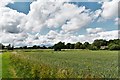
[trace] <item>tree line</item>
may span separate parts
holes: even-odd
[[[107,41],[102,39],[95,39],[97,40],[93,40],[95,41],[91,44],[88,42],[83,43],[83,44],[80,42],[78,42],[74,44],[68,43],[67,42],[66,46],[64,42],[60,42],[56,44],[53,46],[55,51],[61,51],[61,49],[83,49],[96,50],[120,50],[120,39],[116,39]]]
[[[56,44],[54,44],[54,45],[49,47],[43,46],[39,46],[35,45],[31,47],[26,46],[15,48],[14,47],[14,46],[9,44],[8,46],[4,46],[1,42],[0,45],[1,49],[5,49],[5,48],[9,50],[18,49],[54,49],[54,51],[61,51],[61,49],[82,49],[97,50],[120,50],[120,39],[116,39],[107,41],[103,39],[98,39],[94,40],[94,42],[90,44],[89,42],[81,43],[82,42],[73,43],[69,43],[65,44],[65,42],[61,42],[61,41]]]

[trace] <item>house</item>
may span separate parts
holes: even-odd
[[[108,46],[101,46],[100,49],[104,50],[108,48]]]

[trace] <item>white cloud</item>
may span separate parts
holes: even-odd
[[[107,40],[114,39],[118,39],[119,37],[118,31],[119,33],[120,31],[116,30],[112,30],[114,31],[107,31],[99,32],[95,34],[92,34],[84,35],[80,38],[79,39],[80,41],[84,43],[84,42],[88,42],[92,43],[94,40],[99,39],[103,39]]]
[[[90,11],[89,9],[85,9],[85,7],[83,6],[79,7],[76,5],[68,3],[60,2],[55,1],[57,2],[42,1],[44,2],[40,1],[36,1],[31,4],[30,9],[31,9],[29,13],[24,20],[22,25],[20,26],[25,26],[24,30],[29,31],[31,31],[35,33],[40,32],[43,28],[47,27],[45,28],[59,28],[59,27],[65,32],[69,32],[78,30],[82,27],[83,27],[93,21],[93,19],[97,18],[100,15],[101,11],[102,10],[98,10],[94,12],[96,13]]]
[[[52,20],[47,21],[47,20],[55,16],[63,2],[59,2],[55,1],[57,2],[42,1],[37,1],[33,2],[30,6],[30,11],[28,15],[26,17],[26,22],[25,20],[23,26],[24,24],[25,28],[27,31],[40,32],[40,30],[44,27],[48,27],[53,24],[56,22],[54,22],[50,21]],[[57,21],[56,24],[58,24],[58,23]],[[46,24],[46,20],[47,22]]]
[[[85,10],[85,7],[80,7],[80,8],[73,4],[65,3],[65,4],[60,6],[59,8],[60,10],[56,12],[54,17],[47,20],[46,22],[49,28],[50,27],[59,27],[63,25],[63,23],[64,25],[67,20],[71,20],[73,18],[78,15]],[[72,13],[71,14],[71,12],[72,12]]]
[[[94,34],[105,31],[101,28],[88,28],[86,29],[87,33],[92,34]]]
[[[107,2],[111,0],[89,0],[87,1],[94,2]]]
[[[120,18],[115,18],[115,20],[114,20],[116,25],[118,25],[119,27],[120,23]]]
[[[0,36],[2,40],[0,41],[5,44],[7,43],[14,44],[16,46],[23,46],[28,45],[26,46],[41,45],[46,45],[48,46],[53,45],[58,42],[61,41],[67,43],[73,43],[80,42],[85,43],[83,42],[88,42],[92,43],[95,39],[106,39],[104,40],[117,39],[118,37],[118,30],[108,31],[99,32],[95,34],[79,35],[75,35],[67,33],[65,34],[59,33],[55,31],[51,30],[47,35],[43,35],[37,34],[38,35],[33,35],[26,33],[13,34],[9,33],[10,34],[6,33],[1,33]],[[37,40],[36,38],[37,36]]]
[[[103,10],[101,14],[101,17],[105,19],[110,19],[115,17],[118,16],[118,4],[119,0],[111,0],[113,1],[105,2],[102,4],[102,10]]]
[[[16,10],[13,10],[9,8],[5,7],[0,7],[0,30],[2,30],[2,32],[14,33],[18,33],[21,32],[21,28],[18,26],[21,24],[21,20],[25,15],[25,14],[17,12]]]
[[[66,23],[68,24],[64,24],[62,27],[63,31],[68,32],[79,30],[82,26],[83,27],[92,21],[92,18],[88,15],[90,14],[83,13],[81,14],[80,15],[73,18],[68,22]]]
[[[1,0],[0,5],[0,7],[4,7],[8,4],[10,3],[14,3],[14,1],[12,0]]]

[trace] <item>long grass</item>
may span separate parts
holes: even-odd
[[[99,51],[81,50],[65,50],[61,51],[45,50],[16,50],[18,51],[11,52],[10,58],[10,62],[12,66],[11,70],[10,70],[14,77],[18,77],[23,78],[21,77],[30,78],[38,77],[43,78],[117,78],[118,76],[118,51]]]
[[[0,52],[0,78],[2,78],[2,54]]]

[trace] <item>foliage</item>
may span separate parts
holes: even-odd
[[[1,43],[0,44],[0,49],[4,49],[5,46]]]
[[[89,46],[89,49],[92,50],[98,50],[97,46],[96,46],[92,44],[92,45]]]
[[[65,43],[60,42],[56,44],[55,44],[53,48],[54,48],[54,51],[62,51],[60,50],[65,48]]]
[[[109,44],[108,48],[111,50],[120,50],[120,45],[112,43],[110,44]]]
[[[99,50],[101,46],[106,46],[107,45],[107,41],[102,39],[97,40],[99,39],[95,40],[94,39],[93,45],[97,47]]]
[[[75,45],[75,49],[80,49],[81,45],[83,44],[79,42],[78,41]]]
[[[84,45],[85,49],[88,49],[90,45],[88,42],[86,42],[82,45]]]
[[[9,65],[13,66],[11,67],[10,67],[9,71],[5,71],[8,72],[9,72],[13,75],[10,77],[19,78],[115,78],[117,77],[118,69],[117,65],[118,65],[117,61],[118,53],[117,51],[99,51],[81,50],[67,50],[59,52],[56,52],[52,50],[17,50],[19,51],[15,50],[17,51],[10,52],[9,60],[10,64]],[[8,76],[7,74],[6,77]],[[4,54],[6,54],[5,52]]]
[[[99,49],[105,50],[109,50],[107,49],[112,50],[110,49],[114,47],[115,47],[115,48],[119,46],[120,46],[120,39],[116,39],[107,41],[102,39],[98,39],[94,40],[95,41],[91,44],[88,42],[83,43],[79,42],[75,43],[67,43],[65,46],[65,42],[61,42],[61,41],[52,46],[48,46],[50,47],[35,45],[30,47],[26,46],[15,48],[16,49],[54,49],[54,51],[61,51],[61,49],[84,49],[97,50],[101,50]],[[9,44],[10,45],[6,46],[8,50],[13,50],[14,48],[14,46],[12,46]],[[1,42],[0,47],[4,49],[5,47]],[[112,44],[116,44],[112,46],[108,48],[109,44],[110,46]],[[112,49],[113,50],[118,50],[119,49],[120,51],[119,47],[118,49]],[[104,49],[101,48],[102,46],[103,48]]]

